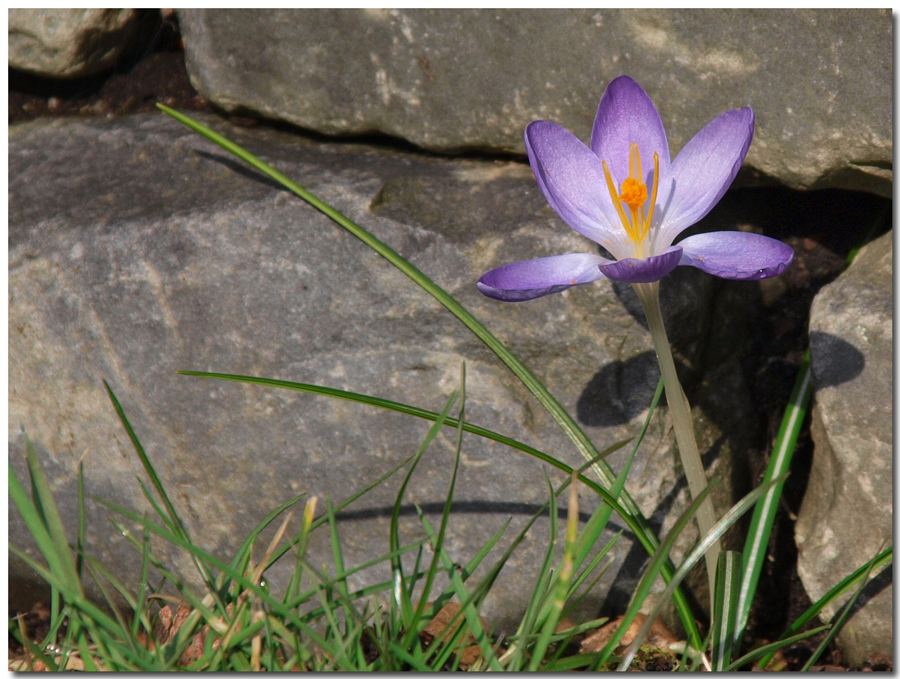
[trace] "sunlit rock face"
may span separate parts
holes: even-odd
[[[666,121],[673,155],[718,112],[746,105],[759,112],[755,138],[746,160],[764,182],[773,180],[795,188],[845,188],[892,195],[892,24],[889,10],[466,10],[367,10],[291,10],[250,11],[182,10],[178,12],[192,82],[205,97],[228,110],[252,111],[328,134],[380,132],[405,139],[428,150],[453,151],[472,148],[525,154],[522,131],[534,119],[558,122],[584,140],[588,138],[600,93],[615,76],[627,74],[642,84]]]
[[[36,75],[52,78],[76,78],[112,69],[127,50],[134,47],[138,39],[139,9],[29,9],[8,9],[8,66]]]
[[[836,281],[822,289],[813,303],[810,324],[811,364],[816,386],[812,431],[815,447],[813,467],[796,529],[799,574],[813,602],[891,543],[893,521],[892,328],[893,287],[892,280],[893,235],[891,231],[860,251],[852,266]],[[865,606],[852,617],[838,638],[851,665],[860,663],[876,654],[891,657],[893,630],[891,580],[882,575],[864,593]],[[839,607],[832,605],[824,610],[831,617]]]

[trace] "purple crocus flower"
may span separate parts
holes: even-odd
[[[724,112],[699,132],[671,162],[664,126],[649,96],[632,78],[621,75],[609,84],[599,104],[589,148],[562,126],[539,120],[526,126],[525,141],[530,163],[541,191],[557,214],[576,231],[599,244],[615,257],[615,261],[592,253],[565,254],[510,264],[487,272],[477,283],[478,290],[487,296],[505,301],[524,301],[604,278],[631,283],[654,283],[680,265],[693,266],[722,278],[752,280],[779,276],[793,260],[793,250],[782,242],[756,234],[732,231],[697,234],[672,245],[678,235],[705,216],[724,194],[742,165],[754,132],[754,112],[748,107]]]

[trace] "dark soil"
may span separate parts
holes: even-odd
[[[736,190],[727,195],[714,212],[789,243],[797,255],[790,269],[781,276],[767,309],[767,330],[754,338],[753,358],[744,366],[751,379],[760,417],[768,423],[767,440],[771,447],[808,342],[807,331],[811,303],[816,293],[845,269],[849,251],[863,243],[846,241],[847,223],[869,228],[870,240],[891,228],[891,201],[871,195],[837,190],[799,192],[777,187]],[[174,15],[163,20],[158,11],[146,11],[142,30],[146,38],[137,53],[124,57],[112,72],[78,80],[57,80],[42,78],[9,69],[9,125],[40,118],[61,116],[114,117],[155,110],[157,101],[181,110],[214,112],[214,107],[192,88],[185,67],[183,48]],[[798,577],[793,532],[808,478],[813,449],[808,424],[800,436],[772,538],[748,632],[748,645],[774,639],[811,604]],[[785,669],[800,669],[822,638],[812,638],[784,651]],[[40,640],[46,605],[39,602],[33,609],[16,612],[26,615],[26,624]],[[821,669],[844,670],[837,650],[830,650],[820,659]],[[890,664],[865,664],[856,670],[891,670]],[[236,125],[266,124],[255,119],[230,118]],[[397,139],[395,145],[409,151],[409,144]],[[766,467],[762,460],[756,481],[761,479]],[[746,200],[745,192],[752,192],[753,200]]]
[[[122,56],[114,69],[109,72],[77,79],[59,79],[38,77],[15,69],[9,69],[9,124],[24,122],[41,117],[56,116],[117,117],[135,113],[153,111],[157,102],[179,109],[193,111],[213,111],[212,106],[196,92],[190,83],[185,65],[183,48],[174,17],[163,20],[158,10],[146,10],[142,18],[140,30],[143,39],[136,51]]]

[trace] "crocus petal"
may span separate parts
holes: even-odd
[[[645,176],[653,172],[653,153],[659,153],[660,174],[665,176],[670,162],[669,150],[665,130],[656,108],[647,94],[634,80],[627,76],[620,76],[610,82],[599,104],[591,136],[591,148],[600,159],[606,161],[615,180],[620,183],[629,175],[630,143],[637,143],[642,159],[642,166]]]
[[[794,257],[793,249],[788,245],[780,241],[757,234],[736,231],[698,234],[685,239],[678,244],[683,249],[680,265],[693,266],[716,276],[728,279],[755,280],[773,277],[782,274],[791,263]]]
[[[659,202],[664,211],[661,230],[656,236],[656,243],[661,245],[672,242],[679,233],[704,217],[719,200],[731,184],[742,164],[752,139],[754,128],[754,114],[751,108],[741,108],[724,112],[705,127],[689,141],[677,156],[669,169],[672,184],[670,200]]]
[[[509,264],[487,272],[476,284],[477,289],[486,296],[505,301],[523,301],[562,291],[573,286],[591,282],[604,277],[598,266],[611,261],[598,255],[582,253],[553,256]]]
[[[625,259],[615,262],[600,265],[601,272],[610,279],[629,283],[648,283],[657,281],[669,273],[678,265],[682,258],[682,248],[678,246],[671,246],[661,254],[642,259]]]
[[[528,125],[525,132],[525,141],[530,163],[541,190],[552,207],[566,223],[579,233],[601,244],[615,234],[614,229],[618,221],[611,223],[607,215],[612,216],[616,214],[607,191],[599,191],[606,184],[601,162],[585,144],[559,125],[543,121],[535,121]]]

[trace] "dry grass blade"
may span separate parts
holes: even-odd
[[[251,576],[251,580],[255,585],[259,585],[264,571],[267,567],[269,560],[274,553],[278,545],[281,541],[286,531],[288,525],[293,515],[293,512],[289,512],[274,536],[271,541],[263,557],[258,566],[254,570]]]

